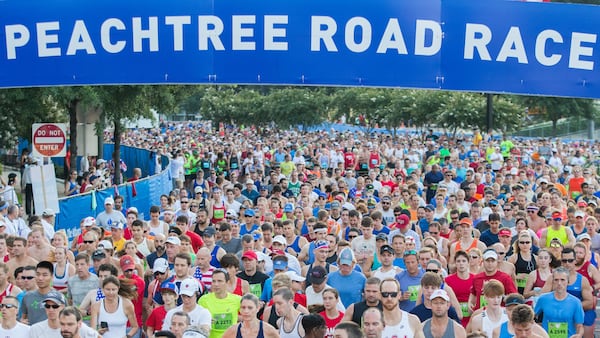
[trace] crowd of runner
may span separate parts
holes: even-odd
[[[82,234],[70,242],[63,231],[54,231],[54,211],[45,209],[41,218],[32,215],[25,222],[22,208],[10,201],[0,201],[0,287],[0,337],[197,337],[368,338],[419,337],[593,337],[600,278],[598,268],[600,248],[600,190],[596,159],[600,147],[594,142],[566,143],[549,140],[517,140],[505,137],[495,139],[474,130],[472,135],[454,138],[433,133],[392,135],[326,131],[305,132],[268,129],[222,127],[214,131],[210,122],[164,123],[157,129],[128,131],[122,138],[123,144],[151,150],[169,157],[174,190],[154,203],[146,220],[121,196],[105,198],[103,213],[81,219]],[[97,161],[90,160],[89,172],[96,172]]]

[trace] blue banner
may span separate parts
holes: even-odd
[[[403,87],[600,98],[600,77],[597,71],[600,6],[519,2],[515,1],[429,0],[318,1],[314,0],[214,0],[144,1],[6,0],[0,2],[0,87],[99,84],[159,84],[218,83]]]

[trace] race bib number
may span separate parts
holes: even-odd
[[[525,279],[517,279],[517,287],[521,288],[525,288],[527,281],[526,277]]]
[[[548,333],[550,338],[563,338],[568,337],[568,324],[565,322],[549,322],[548,325]]]
[[[233,314],[231,313],[223,313],[219,314],[215,314],[213,317],[213,323],[212,328],[216,330],[225,330],[232,326],[234,324],[233,321]]]
[[[409,300],[413,302],[416,302],[418,298],[418,294],[420,287],[420,285],[413,285],[408,287],[408,291],[410,295]]]
[[[488,305],[487,301],[483,295],[481,295],[480,298],[480,308],[482,308]]]
[[[223,219],[225,215],[225,210],[223,209],[215,209],[213,213],[213,218],[218,219]]]
[[[262,294],[262,288],[261,284],[251,284],[250,287],[250,292],[256,296],[260,299],[260,298]]]
[[[470,316],[468,302],[459,302],[460,306],[463,317],[468,317]]]

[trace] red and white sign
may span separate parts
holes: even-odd
[[[32,124],[33,156],[50,157],[62,157],[66,156],[66,124],[46,123]]]

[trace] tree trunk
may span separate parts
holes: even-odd
[[[68,110],[69,114],[70,128],[70,144],[69,148],[70,154],[70,166],[71,170],[77,170],[77,126],[78,122],[77,117],[77,105],[79,101],[76,99],[69,102]],[[85,156],[85,154],[82,155]]]
[[[114,183],[115,185],[119,185],[121,182],[120,153],[120,147],[121,143],[120,139],[121,133],[121,122],[119,118],[115,118],[114,123],[114,145],[113,160],[115,168]]]

